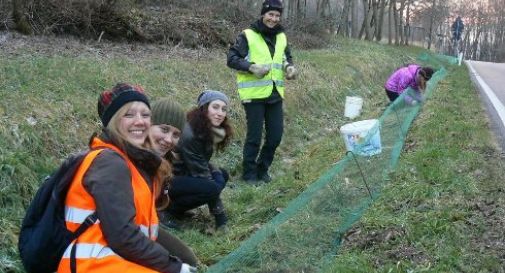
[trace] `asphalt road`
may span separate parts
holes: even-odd
[[[505,72],[505,63],[494,63],[474,61],[466,61],[472,79],[477,88],[480,92],[482,101],[486,107],[489,116],[491,120],[492,129],[495,133],[503,151],[505,151]]]

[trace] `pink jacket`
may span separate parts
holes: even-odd
[[[412,87],[411,88],[416,91],[420,91],[418,85],[416,81],[416,75],[418,71],[421,67],[418,65],[413,64],[403,67],[395,71],[388,79],[384,86],[386,90],[398,93],[399,94],[403,93],[408,87]]]

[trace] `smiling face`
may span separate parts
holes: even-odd
[[[122,107],[129,107],[124,112],[119,118],[119,123],[118,130],[121,135],[129,142],[135,145],[140,146],[144,144],[146,139],[148,135],[148,131],[151,124],[151,112],[149,108],[145,103],[136,101]]]
[[[179,129],[173,126],[165,124],[159,125],[152,125],[149,131],[149,136],[152,141],[153,149],[161,156],[165,156],[168,152],[172,151],[177,144],[180,138],[181,132]]]
[[[224,120],[227,114],[227,107],[226,103],[220,100],[214,100],[209,103],[208,107],[207,116],[209,119],[212,125],[216,127],[220,126]]]
[[[271,10],[262,15],[262,20],[263,24],[267,26],[269,28],[273,28],[279,24],[281,19],[281,14],[279,11],[273,10]]]

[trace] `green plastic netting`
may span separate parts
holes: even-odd
[[[421,108],[423,104],[409,105],[404,98],[413,91],[409,90],[387,107],[375,126],[368,132],[363,142],[357,146],[296,198],[290,202],[284,210],[255,233],[238,248],[208,269],[207,273],[241,272],[242,273],[325,272],[325,267],[329,265],[336,254],[342,237],[354,222],[358,220],[378,195],[388,179],[388,175],[396,165],[403,147],[405,138],[411,124]],[[452,61],[443,57],[432,57],[426,53],[418,57],[421,63],[439,68],[428,83],[425,96],[428,100],[439,82],[447,74],[442,64]],[[380,153],[368,156],[369,142],[378,132],[380,136]]]

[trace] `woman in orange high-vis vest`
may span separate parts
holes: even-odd
[[[158,232],[158,221],[155,205],[155,200],[161,188],[158,181],[162,181],[171,172],[168,163],[145,147],[151,120],[151,114],[149,102],[141,87],[124,84],[119,84],[110,90],[101,93],[98,103],[98,112],[103,125],[103,131],[101,135],[90,140],[90,151],[77,171],[68,192],[65,203],[65,219],[68,230],[75,231],[89,215],[96,213],[98,220],[92,225],[67,248],[59,264],[58,273],[71,273],[71,249],[75,245],[75,265],[77,273],[88,272],[148,273],[152,272],[175,273],[187,273],[196,272],[196,268],[184,263],[178,258],[170,255],[166,248],[157,242]]]

